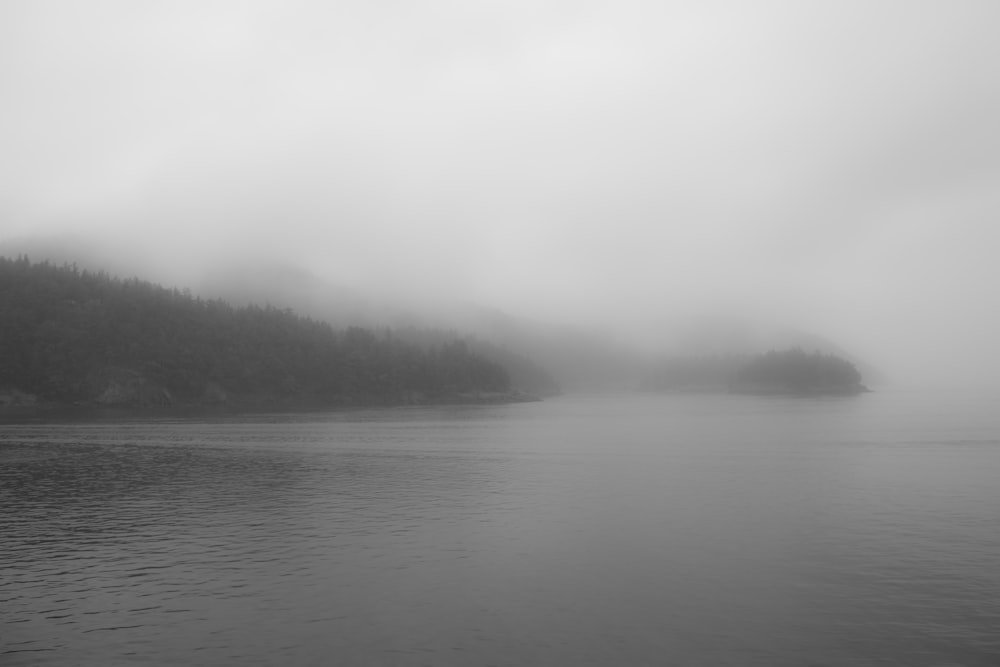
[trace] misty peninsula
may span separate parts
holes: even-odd
[[[342,406],[512,402],[538,399],[513,387],[505,366],[471,349],[465,340],[456,338],[429,345],[408,342],[389,330],[352,327],[343,330],[272,306],[233,306],[221,300],[207,300],[137,279],[123,279],[70,266],[34,263],[24,256],[0,261],[0,407],[92,406],[97,407],[219,407],[235,409],[319,409]]]
[[[720,391],[743,394],[787,395],[853,395],[871,391],[862,383],[862,376],[853,363],[834,355],[817,352],[808,353],[799,348],[778,351],[772,350],[758,355],[687,357],[671,359],[663,362],[647,373],[640,386],[645,391],[712,392]]]

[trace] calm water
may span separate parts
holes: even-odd
[[[573,397],[513,406],[411,408],[243,418],[0,425],[0,665],[789,665],[1000,665],[1000,411],[997,396],[937,396],[888,392],[852,398],[790,399],[717,396],[637,396]]]

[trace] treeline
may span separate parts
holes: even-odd
[[[753,355],[679,357],[666,360],[646,371],[640,387],[648,391],[730,391],[740,393],[779,393],[783,394],[856,393],[867,391],[862,382],[862,376],[852,363],[835,355],[818,352],[807,353],[799,347]]]
[[[793,393],[855,393],[867,390],[862,384],[862,376],[852,363],[834,355],[817,352],[809,353],[797,348],[788,350],[770,351],[752,358],[740,367],[735,377],[734,388],[742,391],[770,393],[774,392]]]
[[[227,402],[343,404],[424,402],[471,394],[510,392],[510,379],[504,367],[472,351],[464,341],[442,341],[427,347],[404,341],[390,331],[353,328],[335,331],[330,325],[272,307],[234,307],[220,300],[206,300],[137,279],[121,279],[102,272],[80,271],[74,266],[33,263],[23,256],[16,259],[0,258],[0,391],[36,396],[43,400],[141,404]]]
[[[447,344],[451,341],[460,340],[464,342],[470,351],[500,365],[507,371],[512,387],[539,397],[554,396],[561,393],[561,387],[549,372],[528,357],[513,351],[506,347],[496,344],[473,335],[460,335],[457,331],[422,327],[406,326],[394,329],[394,335],[405,342],[416,345],[422,349],[433,349]]]

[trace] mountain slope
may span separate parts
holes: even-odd
[[[502,395],[510,391],[509,377],[501,366],[475,353],[462,341],[446,341],[425,350],[385,333],[359,328],[336,330],[329,325],[272,307],[234,307],[220,300],[205,300],[136,279],[126,280],[65,266],[0,257],[0,388],[6,396],[36,395],[44,400],[146,405],[224,403],[272,405],[292,404],[335,405],[354,403],[387,404],[450,400],[480,394]]]

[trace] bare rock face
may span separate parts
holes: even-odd
[[[86,382],[86,393],[97,404],[109,406],[134,406],[139,407],[173,405],[173,398],[167,389],[148,380],[137,372],[129,369],[106,367],[88,375]]]

